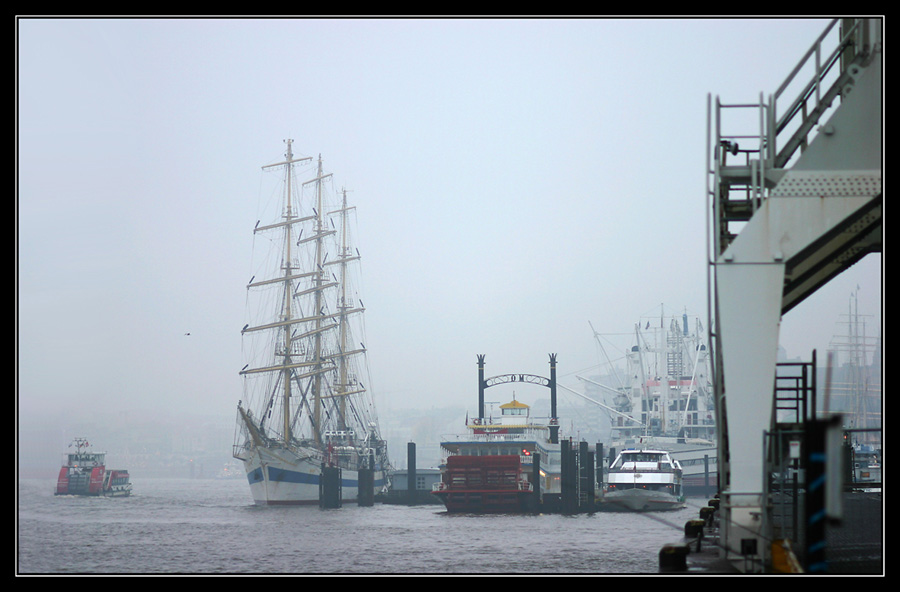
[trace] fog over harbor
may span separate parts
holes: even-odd
[[[557,353],[560,383],[582,391],[578,376],[609,373],[593,329],[615,365],[633,342],[634,326],[664,314],[707,319],[706,133],[708,93],[732,102],[753,102],[775,90],[826,26],[826,19],[613,19],[221,18],[121,19],[20,17],[17,21],[16,372],[19,475],[54,478],[63,448],[76,436],[88,437],[137,475],[214,476],[230,458],[236,406],[241,396],[242,332],[254,244],[252,234],[272,181],[260,168],[283,158],[285,138],[292,138],[295,154],[319,157],[356,204],[369,368],[382,430],[400,467],[408,440],[422,442],[424,460],[435,437],[458,430],[476,407],[476,354],[486,354],[487,375],[516,372],[546,375],[548,354]],[[783,317],[780,342],[785,357],[808,359],[816,349],[821,360],[855,305],[878,355],[882,323],[882,255],[869,255]],[[590,439],[606,416],[575,396],[561,391],[561,408],[579,410],[569,427]],[[515,396],[539,409],[546,390],[518,385]]]

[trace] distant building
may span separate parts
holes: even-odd
[[[441,504],[440,500],[431,493],[433,485],[441,481],[441,474],[439,469],[429,468],[418,468],[415,473],[416,477],[414,492],[410,496],[409,479],[409,472],[405,469],[393,471],[391,475],[391,486],[382,503],[397,504]]]

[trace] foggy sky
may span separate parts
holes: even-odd
[[[560,381],[580,389],[575,375],[600,363],[589,322],[600,332],[628,334],[642,316],[685,312],[705,319],[707,310],[705,188],[706,94],[748,103],[774,91],[827,24],[822,20],[606,20],[26,19],[18,21],[17,154],[17,365],[19,421],[22,426],[63,425],[68,417],[127,409],[129,421],[159,413],[232,415],[240,395],[241,335],[263,165],[281,160],[285,137],[294,139],[294,153],[324,158],[325,167],[356,204],[363,264],[368,356],[380,415],[405,407],[475,406],[476,354],[486,354],[488,376],[511,372],[547,374],[547,353],[558,353]],[[855,289],[875,334],[881,322],[881,256],[869,256],[783,318],[781,342],[790,356],[808,358],[813,348],[825,351]]]

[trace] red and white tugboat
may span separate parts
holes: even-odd
[[[59,473],[55,495],[62,495],[105,496],[116,497],[130,495],[132,488],[127,470],[117,470],[107,469],[105,465],[106,452],[95,452],[91,450],[89,442],[83,438],[77,438],[69,445],[75,449],[64,454],[64,461]]]
[[[483,376],[483,356],[479,355],[479,417],[466,422],[467,433],[443,438],[441,445],[446,461],[442,468],[442,480],[434,485],[432,491],[444,504],[449,513],[520,513],[536,511],[548,496],[559,496],[561,490],[559,428],[555,410],[555,356],[551,356],[551,379],[521,374],[504,375],[485,380]],[[484,417],[484,388],[510,382],[525,382],[551,387],[551,419],[541,422],[530,416],[529,406],[515,399],[500,406],[501,417]]]

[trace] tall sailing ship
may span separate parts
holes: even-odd
[[[362,329],[364,307],[358,293],[358,250],[350,242],[352,206],[348,206],[346,191],[330,192],[332,174],[324,174],[321,155],[314,169],[311,157],[296,157],[292,150],[292,140],[286,140],[285,160],[262,167],[264,171],[280,169],[283,173],[283,190],[278,220],[253,228],[254,236],[266,236],[276,254],[265,259],[269,267],[262,279],[254,275],[247,286],[250,311],[260,315],[242,328],[246,364],[240,372],[244,382],[243,397],[237,408],[237,430],[233,456],[243,462],[254,501],[259,505],[316,504],[320,502],[320,483],[326,470],[339,469],[340,502],[356,502],[363,493],[360,483],[378,490],[383,487],[389,466],[386,442],[381,439],[373,400],[362,379],[368,380]],[[304,173],[313,177],[301,182]]]

